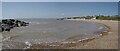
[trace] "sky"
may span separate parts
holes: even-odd
[[[0,1],[0,19],[2,19],[2,3]]]
[[[117,15],[118,13],[118,6],[117,2],[3,2],[2,5],[2,17],[5,18],[58,18],[67,17],[80,16],[84,16],[91,15],[89,16],[94,15],[100,15],[98,14],[103,15]]]
[[[0,0],[3,2],[116,2],[120,1],[120,0]]]

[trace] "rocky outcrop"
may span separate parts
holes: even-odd
[[[0,32],[7,31],[9,31],[15,27],[28,26],[30,24],[28,23],[23,21],[12,19],[3,19],[0,23]]]

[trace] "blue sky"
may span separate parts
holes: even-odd
[[[0,0],[3,2],[116,2],[120,1],[120,0]]]
[[[118,7],[117,2],[3,2],[2,5],[2,17],[5,18],[58,18],[65,17],[80,16],[95,15],[100,15],[98,14],[105,15],[117,15],[118,13]]]
[[[0,19],[2,19],[2,3],[0,1]]]

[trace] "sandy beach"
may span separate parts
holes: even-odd
[[[0,33],[0,51],[2,48],[2,33]]]
[[[57,49],[61,48],[59,49],[63,48],[61,49],[65,48],[63,49],[118,49],[118,21],[114,21],[104,20],[81,20],[77,19],[75,20],[70,19],[70,20],[67,21],[82,21],[93,22],[94,24],[94,22],[98,23],[103,24],[110,28],[110,30],[107,34],[105,33],[104,32],[103,36],[93,39],[90,39],[86,41],[83,41],[79,43],[72,44],[70,43],[66,45],[62,44],[61,44],[60,48],[59,46],[55,46],[53,45],[51,46],[47,46],[35,44],[32,46],[31,46],[30,50],[31,48],[34,49],[47,49],[45,48],[49,49],[50,48]],[[60,44],[58,43],[53,43],[56,44]]]
[[[31,48],[36,49],[47,49],[45,48],[50,49],[48,48],[59,49],[59,48],[62,49],[60,48],[65,49],[118,49],[118,21],[114,21],[104,20],[81,20],[77,19],[79,20],[74,20],[70,19],[70,21],[87,21],[95,23],[93,22],[95,22],[106,25],[110,30],[108,30],[110,31],[106,33],[102,33],[102,36],[97,38],[85,40],[86,41],[82,41],[78,43],[73,44],[75,43],[70,43],[66,45],[61,45],[60,47],[52,46],[36,45],[38,44],[33,45]]]
[[[108,34],[103,36],[90,41],[86,42],[82,44],[78,44],[78,45],[74,47],[70,47],[67,49],[118,49],[118,21],[104,20],[82,20],[84,21],[95,22],[103,24],[110,27],[110,32],[108,32]],[[74,20],[70,19],[73,21],[81,21],[78,19],[79,20]]]

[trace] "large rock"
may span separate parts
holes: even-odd
[[[5,31],[9,31],[15,27],[25,26],[29,26],[27,25],[30,24],[23,21],[12,19],[3,19],[1,23],[0,24],[0,32]]]

